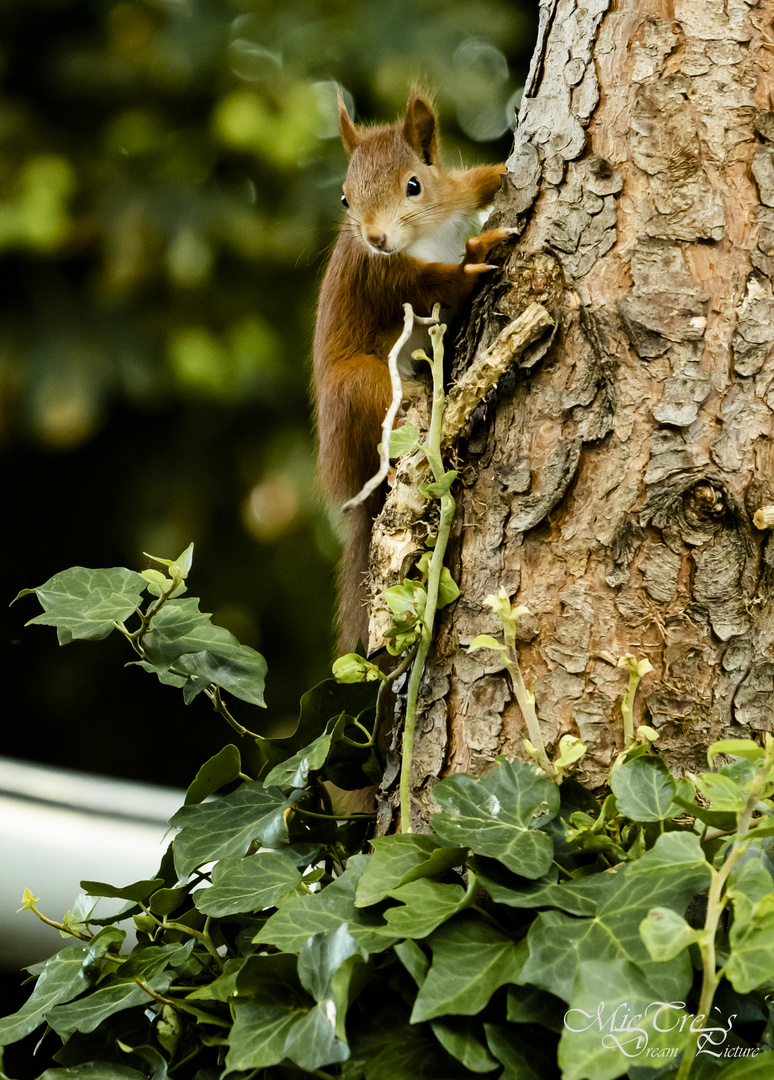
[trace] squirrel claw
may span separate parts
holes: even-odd
[[[465,273],[474,274],[478,274],[498,269],[497,265],[485,263],[465,263],[463,269]]]

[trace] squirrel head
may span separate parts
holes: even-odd
[[[440,162],[438,143],[437,121],[432,105],[426,96],[415,90],[410,95],[404,116],[391,125],[368,128],[357,127],[350,118],[343,100],[339,97],[339,122],[342,142],[349,159],[342,200],[348,212],[347,224],[372,254],[386,256],[405,252],[418,242],[431,235],[456,211],[454,188]]]

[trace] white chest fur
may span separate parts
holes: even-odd
[[[405,254],[418,260],[429,262],[456,263],[460,261],[464,253],[466,239],[480,227],[487,215],[487,211],[482,211],[472,215],[455,214],[436,228],[434,232],[416,241],[404,250]]]

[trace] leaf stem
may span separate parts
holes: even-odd
[[[456,507],[454,497],[448,492],[441,496],[439,528],[428,571],[427,599],[420,637],[417,645],[407,691],[405,723],[403,735],[400,786],[401,831],[408,834],[412,831],[410,814],[411,802],[410,780],[416,722],[416,712],[419,688],[432,638],[444,558]],[[423,449],[437,484],[443,480],[444,470],[441,448],[441,432],[445,397],[443,383],[443,337],[446,327],[441,324],[429,327],[433,348],[431,364],[433,393],[430,429]]]

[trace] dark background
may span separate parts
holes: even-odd
[[[336,133],[334,81],[346,88],[358,119],[390,120],[400,113],[414,79],[435,92],[448,160],[452,163],[503,160],[511,148],[509,126],[534,44],[536,4],[491,0],[2,0],[0,7],[0,454],[3,460],[2,756],[181,787],[232,734],[200,697],[187,708],[181,694],[126,663],[131,657],[122,639],[58,647],[53,629],[22,626],[40,610],[33,596],[6,607],[17,593],[72,565],[148,567],[143,551],[170,558],[196,542],[189,593],[242,641],[262,651],[269,663],[265,712],[237,702],[233,712],[254,730],[276,733],[294,722],[299,694],[328,674],[332,651],[333,570],[339,551],[334,527],[316,497],[308,382],[316,287],[338,224],[345,158]]]

